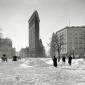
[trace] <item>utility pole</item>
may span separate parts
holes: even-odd
[[[70,14],[69,16],[69,28],[70,26]]]

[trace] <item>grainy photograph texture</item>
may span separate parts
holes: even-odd
[[[0,85],[85,85],[85,0],[0,0]]]

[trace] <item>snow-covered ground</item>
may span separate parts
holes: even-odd
[[[67,59],[65,64],[61,60],[58,64],[58,67],[57,68],[53,67],[53,63],[51,58],[26,58],[28,59],[23,59],[19,61],[15,62],[14,62],[10,60],[6,63],[7,62],[0,62],[0,85],[85,85],[85,60],[83,59],[76,59],[72,60],[72,66],[69,66],[68,63]]]

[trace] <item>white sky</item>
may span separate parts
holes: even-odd
[[[28,46],[28,36],[29,38],[28,29],[28,21],[30,17],[34,10],[37,10],[39,14],[40,20],[40,36],[46,49],[48,48],[47,43],[49,43],[50,39],[51,36],[53,32],[57,32],[56,31],[69,25],[69,16],[70,18],[70,25],[85,25],[85,0],[0,0],[0,28],[2,28],[3,37],[4,36],[12,39],[13,43],[13,47],[15,47],[17,51],[21,49],[20,48]]]

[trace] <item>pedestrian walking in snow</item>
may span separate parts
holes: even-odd
[[[1,56],[2,61],[6,61],[7,63],[7,57],[4,53],[2,57]]]
[[[62,60],[65,64],[66,60],[66,57],[64,56],[63,55]]]
[[[13,56],[13,61],[17,61],[17,56]]]
[[[3,55],[1,58],[2,62],[4,61]]]
[[[72,59],[71,54],[68,59],[68,62],[71,67]]]
[[[54,55],[53,59],[53,63],[54,67],[57,67],[57,59]]]

